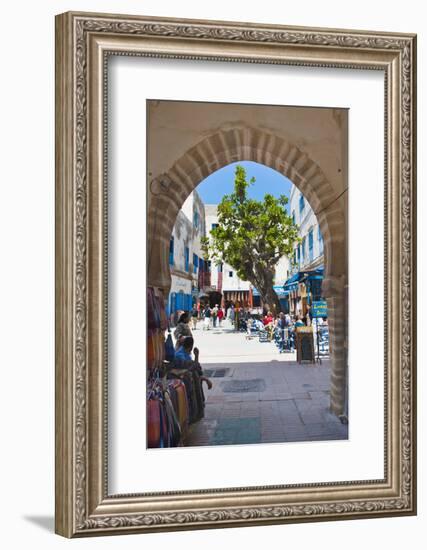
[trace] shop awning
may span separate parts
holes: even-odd
[[[288,296],[290,292],[289,289],[284,289],[284,287],[280,285],[273,287],[275,291],[279,298],[284,298]]]
[[[284,286],[280,285],[276,285],[273,287],[276,294],[280,297],[284,297],[288,296],[289,292],[289,290],[288,289],[284,289]],[[254,287],[252,287],[252,295],[255,296],[260,296],[260,294],[258,290]]]
[[[283,290],[290,292],[294,290],[297,290],[298,286],[298,283],[300,279],[300,272],[297,272],[286,281],[283,286]]]
[[[298,286],[298,283],[306,281],[315,280],[322,280],[324,277],[324,270],[323,266],[313,270],[307,271],[300,271],[296,273],[291,277],[287,280],[283,286],[283,289],[290,291],[297,290]]]
[[[309,280],[320,280],[324,278],[324,267],[320,267],[313,270],[308,271],[300,272],[302,276],[300,280],[302,281]]]

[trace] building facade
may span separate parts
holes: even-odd
[[[210,283],[208,265],[203,259],[202,245],[201,241],[206,234],[204,205],[197,192],[193,191],[186,200],[178,214],[171,236],[169,248],[169,263],[171,275],[171,286],[168,303],[168,314],[172,319],[176,311],[191,309],[197,303],[201,290]]]
[[[324,258],[323,255],[323,240],[319,224],[313,210],[302,193],[292,184],[290,196],[290,213],[295,224],[299,226],[299,235],[302,240],[299,244],[295,245],[294,258],[292,271],[311,270],[323,265]]]
[[[242,307],[247,307],[254,308],[263,306],[258,290],[248,281],[239,278],[236,271],[231,265],[224,262],[217,266],[211,261],[211,278],[212,288],[215,288],[221,295],[221,302],[224,308],[232,304]],[[283,287],[290,274],[290,262],[287,256],[283,256],[279,261],[276,267],[274,285],[275,290],[278,295],[284,309],[287,310],[286,302],[287,298],[285,293]],[[205,204],[206,222],[206,229],[207,235],[218,225],[217,204]]]
[[[217,265],[211,260],[211,286],[213,291],[216,291],[216,296],[212,291],[212,298],[209,302],[215,302],[222,305],[223,307],[227,307],[231,304],[240,305],[244,307],[249,307],[250,289],[250,283],[239,278],[235,269],[230,265],[225,262]],[[206,226],[207,235],[218,225],[217,204],[205,204]]]
[[[241,307],[263,307],[259,292],[251,283],[240,278],[232,266],[224,262],[218,265],[211,259],[205,260],[202,245],[202,238],[209,235],[211,230],[218,225],[217,204],[204,204],[195,189],[186,200],[178,214],[170,240],[169,259],[172,280],[168,303],[168,313],[172,319],[176,311],[189,310],[194,306],[200,307],[200,304],[208,303],[212,306],[220,303],[224,308],[232,304]],[[321,284],[323,277],[323,239],[316,216],[304,196],[296,187],[292,185],[290,195],[289,210],[295,224],[299,226],[299,235],[302,241],[295,245],[292,262],[287,256],[281,257],[276,267],[274,286],[284,311],[296,314],[304,315],[312,302],[321,299]]]
[[[322,296],[321,284],[323,279],[324,263],[324,243],[319,223],[313,210],[303,194],[292,184],[290,196],[289,209],[293,221],[299,228],[299,235],[302,241],[294,246],[293,261],[290,265],[289,276],[285,284],[285,289],[289,297],[289,308],[291,313],[305,315],[307,308],[312,302],[321,300]]]

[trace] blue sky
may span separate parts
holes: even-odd
[[[228,165],[216,171],[202,181],[196,189],[205,204],[215,204],[219,203],[224,195],[233,192],[235,167],[239,164],[245,168],[248,181],[251,177],[255,177],[256,182],[248,188],[248,193],[250,197],[258,200],[263,200],[265,193],[269,193],[276,197],[283,194],[289,198],[292,182],[275,170],[252,161],[240,161]]]

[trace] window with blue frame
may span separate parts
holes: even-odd
[[[199,212],[196,210],[194,210],[193,217],[193,224],[195,228],[198,228],[199,226]]]
[[[170,240],[169,257],[169,263],[170,265],[174,265],[174,238],[173,236]]]
[[[298,244],[297,251],[297,261],[299,267],[301,260],[301,244]]]
[[[189,247],[185,247],[184,253],[185,259],[185,271],[188,272],[189,272]]]
[[[309,231],[308,236],[308,247],[309,261],[311,262],[313,259],[313,229],[312,227]]]
[[[292,214],[292,222],[295,226],[296,221],[295,223],[295,211],[293,211]]]
[[[304,237],[301,244],[301,256],[302,262],[304,265],[305,259],[305,248],[306,238]]]
[[[305,204],[304,196],[301,193],[299,200],[299,208],[300,216],[304,210]]]
[[[220,225],[217,223],[212,223],[211,226],[211,230],[215,229]]]
[[[184,302],[185,296],[182,290],[178,292],[176,298],[176,304],[177,310],[184,310],[185,304]]]
[[[322,234],[320,228],[320,224],[318,227],[318,234],[319,250],[319,254],[322,254],[323,252],[323,247],[324,249],[323,243],[323,239]]]
[[[175,292],[174,292],[170,294],[170,303],[169,314],[170,314],[174,313],[177,309],[177,301],[176,296],[177,296]]]
[[[199,259],[197,255],[193,253],[193,273],[197,273],[199,263]]]

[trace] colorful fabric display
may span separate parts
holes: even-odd
[[[165,341],[165,331],[168,327],[165,304],[161,291],[148,287],[147,292],[147,360],[148,372],[147,405],[147,443],[149,448],[173,447],[182,444],[190,424],[204,417],[204,397],[201,382],[201,369],[195,365],[180,364],[175,358],[174,347],[170,332]],[[176,367],[168,373],[167,378],[160,378],[165,359]]]
[[[171,362],[175,359],[175,349],[171,334],[170,332],[169,332],[165,342],[165,360]]]
[[[149,329],[153,329],[160,328],[160,313],[156,297],[154,293],[154,289],[150,287],[147,287],[147,325]]]
[[[153,398],[148,400],[147,405],[147,444],[149,448],[158,448],[160,445],[160,403],[157,398]]]
[[[163,297],[163,293],[159,296],[154,297],[156,298],[157,306],[159,314],[159,320],[160,328],[165,331],[168,327],[168,320],[165,307],[165,301]]]
[[[185,434],[187,430],[189,417],[187,399],[185,387],[181,381],[177,380],[168,381],[157,378],[149,381],[147,395],[147,443],[149,448],[175,447],[182,444],[182,438]]]
[[[155,369],[156,364],[156,344],[155,339],[156,335],[154,330],[147,330],[147,366],[149,370]]]

